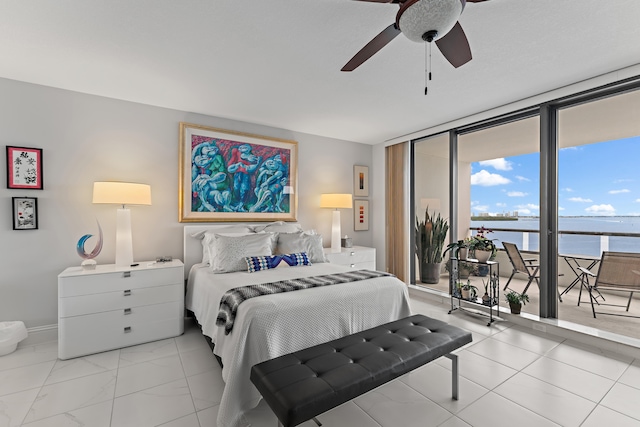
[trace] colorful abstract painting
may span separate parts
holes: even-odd
[[[297,142],[282,140],[189,124],[181,122],[180,195],[181,212],[180,219],[185,222],[214,221],[251,221],[296,220]]]

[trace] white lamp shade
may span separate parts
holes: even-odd
[[[93,203],[129,205],[151,205],[151,192],[150,185],[144,184],[120,182],[94,182],[93,195]]]
[[[330,208],[337,209],[342,208],[344,209],[353,207],[352,194],[321,194],[320,205],[321,208]]]

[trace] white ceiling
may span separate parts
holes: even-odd
[[[433,77],[428,96],[424,96],[424,46],[400,36],[351,74],[338,71],[360,48],[394,20],[398,6],[347,0],[55,0],[1,1],[0,6],[0,77],[148,104],[250,122],[351,141],[375,144],[509,103],[602,74],[640,63],[640,0],[497,0],[467,5],[460,20],[470,42],[474,60],[454,70],[436,49],[433,53]]]

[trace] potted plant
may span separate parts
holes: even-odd
[[[479,262],[484,263],[490,259],[490,258],[495,257],[496,249],[495,245],[492,239],[487,238],[486,234],[493,232],[481,226],[476,235],[472,237],[469,247],[472,252],[474,256]]]
[[[482,297],[482,304],[490,306],[491,304],[491,298],[488,292],[489,290],[490,281],[485,282],[483,278],[482,282],[484,286],[484,294]]]
[[[471,240],[469,238],[464,240],[458,240],[457,242],[451,243],[448,245],[444,252],[445,255],[447,251],[451,251],[453,258],[457,258],[459,260],[466,260],[468,255],[468,251]]]
[[[428,206],[425,212],[425,220],[422,222],[416,218],[416,253],[419,259],[420,273],[421,282],[426,283],[437,284],[439,280],[443,256],[443,247],[449,227],[447,221],[438,214],[429,215]]]
[[[475,299],[477,295],[477,289],[475,286],[471,285],[470,281],[468,279],[467,283],[462,285],[461,290],[461,297],[462,299],[471,300],[475,300]]]
[[[476,271],[476,264],[465,261],[460,260],[458,263],[458,279],[467,279],[470,275]],[[445,270],[450,273],[451,271],[450,267],[451,261],[448,261],[445,265]]]
[[[510,308],[512,314],[520,314],[522,306],[529,302],[529,298],[527,294],[523,293],[521,294],[511,290],[504,295],[509,304]]]

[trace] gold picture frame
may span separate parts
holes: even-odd
[[[296,141],[280,139],[181,122],[179,148],[179,222],[286,221],[297,221],[297,177],[298,145]]]

